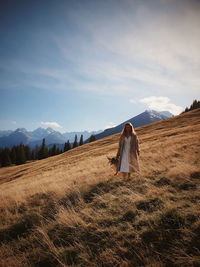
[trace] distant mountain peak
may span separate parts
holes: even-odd
[[[149,124],[149,123],[153,123],[161,120],[166,119],[169,117],[171,117],[172,116],[168,114],[168,116],[165,115],[158,111],[157,111],[150,109],[146,109],[145,111],[126,121],[116,126],[105,129],[104,131],[100,133],[95,135],[95,136],[97,140],[105,137],[114,134],[121,132],[126,122],[130,122],[133,124],[134,128]],[[84,142],[88,142],[89,139],[88,139]]]
[[[156,113],[156,114],[160,112],[152,109],[148,109],[144,111],[147,111],[145,112],[152,113]]]
[[[54,131],[51,127],[45,128],[47,129],[40,127],[39,127],[33,131],[37,131],[41,130],[45,131],[43,130],[48,131],[46,130],[50,131]]]
[[[150,118],[153,118],[151,119],[155,118],[164,119],[165,117],[166,116],[157,111],[150,109],[145,111],[148,115],[149,113]]]

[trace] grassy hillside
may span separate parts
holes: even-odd
[[[200,185],[200,108],[162,121],[141,127],[136,129],[139,138],[141,149],[140,163],[142,171],[140,175],[132,175],[131,180],[127,182],[123,181],[120,175],[114,177],[106,156],[115,156],[117,150],[119,134],[114,135],[76,148],[61,155],[23,165],[0,169],[0,255],[0,266],[111,266],[199,266],[200,262]]]

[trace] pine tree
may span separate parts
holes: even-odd
[[[67,151],[71,149],[72,148],[71,145],[70,141],[68,139],[67,144]]]
[[[190,107],[190,110],[196,109],[200,107],[200,101],[194,100]]]
[[[69,139],[66,143],[65,141],[64,148],[64,152],[65,152],[71,149],[71,145],[69,141]]]
[[[196,99],[194,100],[193,101],[193,102],[188,109],[188,107],[186,107],[184,112],[187,112],[194,109],[200,108],[200,101],[197,101]]]
[[[53,156],[56,155],[56,145],[55,143],[49,151],[49,156]]]
[[[30,160],[31,158],[31,151],[29,146],[27,144],[25,147],[24,145],[25,157],[26,155],[26,160]]]
[[[61,151],[58,146],[56,149],[56,155],[60,154],[61,152]]]
[[[79,143],[79,146],[83,145],[83,135],[81,135]]]
[[[2,167],[2,153],[3,151],[0,147],[0,167]]]
[[[1,153],[1,166],[4,167],[9,166],[11,165],[10,152],[8,148],[4,148]]]
[[[35,147],[32,151],[32,158],[33,160],[37,160],[38,158],[39,149],[38,145],[35,145]]]
[[[34,148],[31,152],[31,160],[35,160],[35,157]]]
[[[10,153],[10,157],[12,164],[16,164],[16,146],[13,146]]]
[[[64,147],[64,152],[68,151],[67,150],[67,142],[65,142]]]
[[[95,135],[91,135],[89,139],[89,143],[90,142],[96,141],[96,139]]]
[[[73,148],[77,147],[78,146],[77,135],[75,135],[74,143],[73,144]]]
[[[39,150],[38,155],[38,159],[40,159],[38,160],[43,159],[48,157],[48,148],[46,146],[45,142],[45,138],[43,138],[42,144]]]
[[[24,145],[20,144],[21,145],[17,146],[16,153],[16,163],[17,165],[24,164],[26,162],[26,158],[24,149]]]

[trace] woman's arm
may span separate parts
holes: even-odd
[[[118,159],[120,155],[121,141],[121,137],[120,135],[119,141],[118,148],[116,156]]]
[[[138,156],[140,153],[140,147],[138,137],[136,135],[136,149]]]

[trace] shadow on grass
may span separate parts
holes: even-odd
[[[164,206],[163,201],[158,198],[154,198],[149,200],[136,202],[136,206],[138,210],[143,210],[150,213],[156,211],[160,209]]]
[[[97,184],[92,186],[89,191],[84,193],[83,196],[84,201],[87,203],[88,203],[92,202],[94,198],[98,195],[103,195],[101,194],[107,193],[114,189],[123,184],[121,181],[118,181],[114,182],[109,180],[105,182],[101,182]]]
[[[32,212],[30,214],[24,215],[14,224],[4,229],[1,229],[0,232],[0,238],[1,242],[10,241],[13,239],[16,239],[20,237],[25,237],[31,232],[29,231],[33,229],[32,228],[40,224],[41,220],[41,216],[38,213]]]

